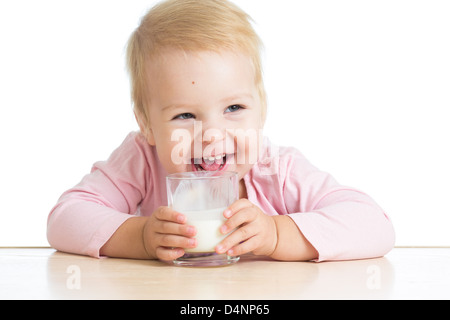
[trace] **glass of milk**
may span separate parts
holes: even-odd
[[[187,218],[187,224],[195,227],[197,231],[195,238],[197,239],[197,247],[190,249],[185,249],[185,255],[173,261],[174,265],[185,266],[197,266],[201,267],[230,265],[236,263],[240,257],[232,257],[225,254],[216,254],[215,247],[228,235],[224,235],[220,232],[220,228],[225,221],[223,214],[226,208],[238,199],[238,178],[236,172],[221,172],[199,171],[197,172],[189,172],[170,174],[166,179],[167,184],[168,206],[177,211],[184,214]]]

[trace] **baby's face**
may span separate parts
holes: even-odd
[[[205,170],[210,171],[236,171],[241,179],[257,160],[261,132],[263,125],[261,103],[255,81],[255,73],[249,57],[244,55],[231,52],[216,53],[207,51],[194,53],[175,50],[168,50],[161,59],[155,59],[148,65],[149,94],[150,100],[148,113],[150,120],[148,142],[156,147],[160,160],[168,173]]]

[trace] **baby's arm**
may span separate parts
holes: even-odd
[[[157,259],[169,261],[180,257],[185,254],[183,248],[194,248],[196,245],[196,240],[192,238],[196,232],[195,228],[186,224],[186,217],[182,214],[175,211],[167,207],[160,207],[149,217],[138,217],[130,219],[123,223],[101,249],[101,255],[112,257],[130,258],[139,259]]]
[[[258,207],[246,199],[241,199],[233,204],[224,212],[224,216],[228,219],[221,228],[221,233],[226,234],[235,228],[236,230],[223,240],[216,248],[218,253],[226,253],[231,256],[238,256],[250,252],[256,255],[262,255],[269,256],[277,260],[290,261],[306,261],[318,258],[318,253],[303,235],[298,228],[294,221],[287,216],[271,216],[267,215]]]
[[[50,244],[56,249],[61,251],[98,257],[102,254],[110,253],[114,257],[144,257],[146,253],[142,249],[142,228],[150,219],[136,216],[137,211],[143,200],[151,192],[155,192],[155,185],[159,186],[163,178],[154,174],[161,171],[156,162],[156,157],[144,139],[140,135],[133,133],[128,136],[120,147],[115,150],[107,161],[95,163],[91,173],[85,176],[79,184],[64,193],[50,213],[48,218],[47,229],[47,237]],[[162,202],[162,195],[153,203]],[[146,207],[154,210],[151,204]],[[143,214],[149,215],[148,209]]]
[[[395,239],[395,233],[390,219],[371,197],[357,189],[340,185],[332,176],[325,172],[320,171],[310,164],[301,154],[294,153],[290,156],[284,157],[280,164],[284,177],[283,195],[287,211],[287,215],[298,227],[302,234],[314,247],[318,253],[316,261],[361,259],[379,257],[384,255],[392,249]]]
[[[272,216],[276,224],[278,239],[276,249],[270,256],[274,259],[288,261],[307,261],[319,258],[318,257],[318,252],[306,238],[292,219],[288,216]]]
[[[288,148],[281,150],[278,162],[274,162],[274,169],[266,173],[264,165],[257,168],[260,172],[269,174],[254,174],[249,184],[261,194],[261,199],[267,201],[271,199],[273,207],[269,205],[258,207],[245,200],[248,204],[247,209],[242,199],[237,202],[242,204],[232,209],[225,227],[224,234],[235,228],[239,228],[225,239],[216,250],[234,255],[238,255],[247,252],[264,255],[280,260],[313,260],[318,261],[372,258],[382,256],[391,250],[394,244],[395,236],[391,221],[377,204],[367,195],[355,189],[338,184],[332,176],[315,168],[298,151]]]
[[[114,233],[105,244],[100,248],[100,256],[141,259],[149,259],[150,257],[146,251],[142,239],[143,229],[149,217],[134,217],[134,218],[126,220]]]

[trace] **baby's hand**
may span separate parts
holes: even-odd
[[[154,257],[158,259],[167,261],[176,259],[184,255],[184,248],[193,248],[197,245],[196,240],[192,238],[196,233],[195,227],[186,225],[186,216],[168,207],[158,207],[148,219],[143,230],[143,241],[145,249],[150,257]]]
[[[251,252],[257,255],[264,255],[269,256],[275,251],[277,243],[277,232],[274,218],[263,213],[260,208],[256,206],[246,199],[241,199],[232,204],[224,213],[225,218],[228,218],[227,222],[220,229],[221,233],[226,234],[237,227],[237,229],[224,239],[216,248],[216,253],[226,253],[230,256],[236,256]]]

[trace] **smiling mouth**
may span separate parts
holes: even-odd
[[[191,164],[192,162],[192,167],[193,171],[224,171],[227,166],[227,159],[231,156],[233,155],[229,154],[223,154],[215,156],[199,158],[192,159]]]

